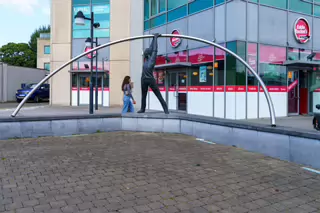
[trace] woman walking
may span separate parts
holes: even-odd
[[[122,90],[124,93],[123,101],[123,105],[122,114],[124,114],[128,112],[134,112],[134,108],[133,103],[135,103],[135,101],[132,95],[132,85],[130,76],[125,76],[125,77],[122,84]]]

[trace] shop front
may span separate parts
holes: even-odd
[[[259,85],[253,74],[248,71],[242,64],[233,57],[225,53],[219,49],[208,46],[200,48],[163,55],[158,56],[156,68],[154,72],[154,76],[163,96],[167,101],[169,109],[193,114],[232,119],[246,119],[265,118],[269,117],[269,111],[266,99],[262,89]],[[258,73],[266,85],[273,101],[277,117],[305,114],[312,114],[316,111],[315,104],[320,103],[320,75],[319,66],[320,54],[309,51],[305,51],[297,53],[297,49],[253,43],[247,43],[238,41],[222,44],[233,51],[246,60],[254,70],[259,70]],[[157,99],[150,89],[149,96],[149,109],[156,110],[163,110]],[[288,60],[295,55],[300,57],[296,60]],[[312,61],[307,61],[312,55],[313,57]]]
[[[100,50],[92,53],[94,55],[88,54],[81,58],[77,61],[72,64],[72,69],[69,71],[71,76],[71,105],[76,106],[89,105],[90,81],[91,62],[91,58],[93,55],[93,68],[92,66],[93,74],[94,100],[94,105],[96,101],[95,89],[97,84],[98,92],[98,105],[103,106],[109,106],[110,93],[109,88],[109,84],[110,64],[108,59],[109,53],[109,48],[105,48]],[[86,39],[79,39],[73,39],[72,50],[74,57],[85,52],[91,50],[91,47],[87,44]],[[108,42],[110,38],[98,38],[98,44],[103,44]]]
[[[73,63],[73,68],[70,72],[71,76],[71,92],[72,90],[71,99],[71,105],[74,106],[89,105],[90,79],[90,71],[88,62],[78,62]],[[97,69],[95,64],[93,67],[93,76],[94,98],[94,105],[96,102],[96,98],[95,93],[97,87],[98,89],[98,105],[103,106],[109,106],[109,99],[110,95],[109,86],[109,73],[110,75],[109,66],[109,62],[104,60],[98,62]]]

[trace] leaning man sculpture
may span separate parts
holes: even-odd
[[[141,109],[137,112],[139,113],[143,113],[145,112],[146,104],[146,99],[148,91],[149,86],[160,102],[162,106],[165,113],[165,114],[169,114],[168,108],[166,103],[162,96],[155,79],[154,80],[153,72],[156,62],[157,55],[158,49],[158,38],[161,34],[154,34],[154,37],[149,48],[146,49],[143,54],[144,60],[143,68],[142,72],[141,81],[141,88],[142,94]]]

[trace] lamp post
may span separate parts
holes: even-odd
[[[96,57],[95,64],[96,62],[95,77],[95,110],[98,110],[98,50],[96,53],[95,59]],[[91,44],[92,43],[96,44],[96,47],[101,46],[98,43],[98,39],[96,36],[95,41],[92,41],[92,40],[89,36],[85,41],[86,46]]]
[[[76,15],[74,16],[76,25],[85,25],[85,20],[89,20],[90,22],[90,35],[91,41],[90,45],[92,50],[93,48],[93,36],[94,28],[99,28],[100,26],[100,24],[98,23],[94,23],[94,12],[91,12],[91,17],[89,18],[85,17],[82,11],[78,11]],[[93,78],[93,52],[91,52],[91,61],[90,76],[90,80],[89,84],[90,88],[89,99],[89,114],[93,114],[93,82],[92,84]]]

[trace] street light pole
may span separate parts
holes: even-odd
[[[100,27],[100,24],[98,23],[94,23],[94,12],[91,12],[91,17],[89,18],[85,17],[82,11],[78,11],[74,18],[75,18],[75,23],[78,25],[85,25],[85,20],[90,20],[90,32],[91,44],[90,42],[91,49],[93,49],[93,45],[94,41],[93,42],[94,32],[94,28],[96,28]],[[93,100],[94,102],[93,93],[93,57],[94,53],[92,51],[90,59],[91,57],[90,64],[91,62],[90,75],[90,80],[89,85],[90,89],[89,96],[89,114],[93,114]]]
[[[91,62],[90,60],[91,65],[90,72],[90,81],[89,86],[90,84],[89,102],[89,113],[92,114],[93,114],[93,52],[91,52]],[[95,13],[91,12],[91,24],[90,29],[91,45],[91,49],[93,49],[93,39],[94,29],[93,31],[94,25],[94,14]]]
[[[96,53],[96,68],[95,83],[95,110],[98,110],[98,50]],[[96,42],[96,46],[99,46],[98,42],[98,38],[96,36],[95,44]]]

